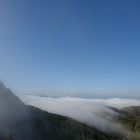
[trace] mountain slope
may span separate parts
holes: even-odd
[[[131,140],[140,140],[140,106],[132,106],[124,108],[122,110],[118,110],[118,111],[120,114],[119,118],[118,119],[120,123],[124,125],[124,126],[128,132],[128,136],[129,134],[128,138]]]
[[[92,139],[99,140],[121,140],[120,136],[109,134],[104,133],[94,128],[89,127],[79,122],[73,120],[67,117],[49,113],[38,109],[38,108],[33,107],[24,105],[14,94],[1,83],[0,84],[0,140],[94,140]]]

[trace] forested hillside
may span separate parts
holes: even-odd
[[[121,122],[126,128],[126,130],[133,132],[133,136],[132,134],[128,136],[128,135],[125,136],[121,134],[115,133],[108,134],[97,129],[93,127],[90,127],[84,124],[67,117],[46,112],[32,106],[28,106],[23,103],[20,99],[13,94],[10,89],[7,89],[1,82],[0,85],[0,140],[122,140],[134,138],[137,140],[139,139],[140,125],[140,107],[133,107],[125,108],[122,110],[113,109],[120,114],[118,118],[118,122]]]
[[[10,89],[7,89],[1,82],[0,87],[0,139],[3,140],[89,140],[93,139],[100,140],[115,140],[119,138],[118,136],[106,134],[94,128],[89,127],[79,122],[75,121],[70,118],[54,114],[49,113],[33,107],[24,105],[11,91]]]

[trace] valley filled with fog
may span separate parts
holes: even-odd
[[[132,99],[111,98],[109,99],[89,99],[79,98],[65,97],[57,98],[45,97],[34,95],[19,95],[19,97],[25,104],[34,106],[43,110],[53,113],[66,116],[86,124],[90,126],[96,127],[96,128],[101,130],[105,132],[116,131],[123,131],[123,126],[119,123],[113,120],[115,120],[115,118],[120,114],[113,110],[113,108],[118,109],[122,109],[126,107],[133,106],[140,106],[140,100]]]

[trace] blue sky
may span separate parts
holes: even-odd
[[[17,92],[27,93],[32,92],[36,93],[37,92],[64,93],[65,95],[81,93],[93,95],[98,95],[100,97],[113,97],[120,96],[118,97],[128,96],[137,97],[140,90],[140,11],[140,4],[139,0],[82,0],[17,0],[11,1],[5,0],[7,1],[0,1],[0,51],[0,79]]]

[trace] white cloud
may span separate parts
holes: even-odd
[[[118,114],[109,108],[107,107],[115,107],[119,109],[124,107],[131,106],[140,105],[140,101],[139,100],[127,99],[111,98],[113,99],[91,99],[73,98],[69,97],[57,98],[51,98],[43,97],[32,95],[20,95],[20,99],[27,104],[30,105],[34,106],[46,111],[53,113],[59,114],[70,117],[74,119],[87,124],[91,126],[93,126],[99,129],[104,131],[121,130],[122,126],[119,124],[113,121],[113,117],[117,116]]]

